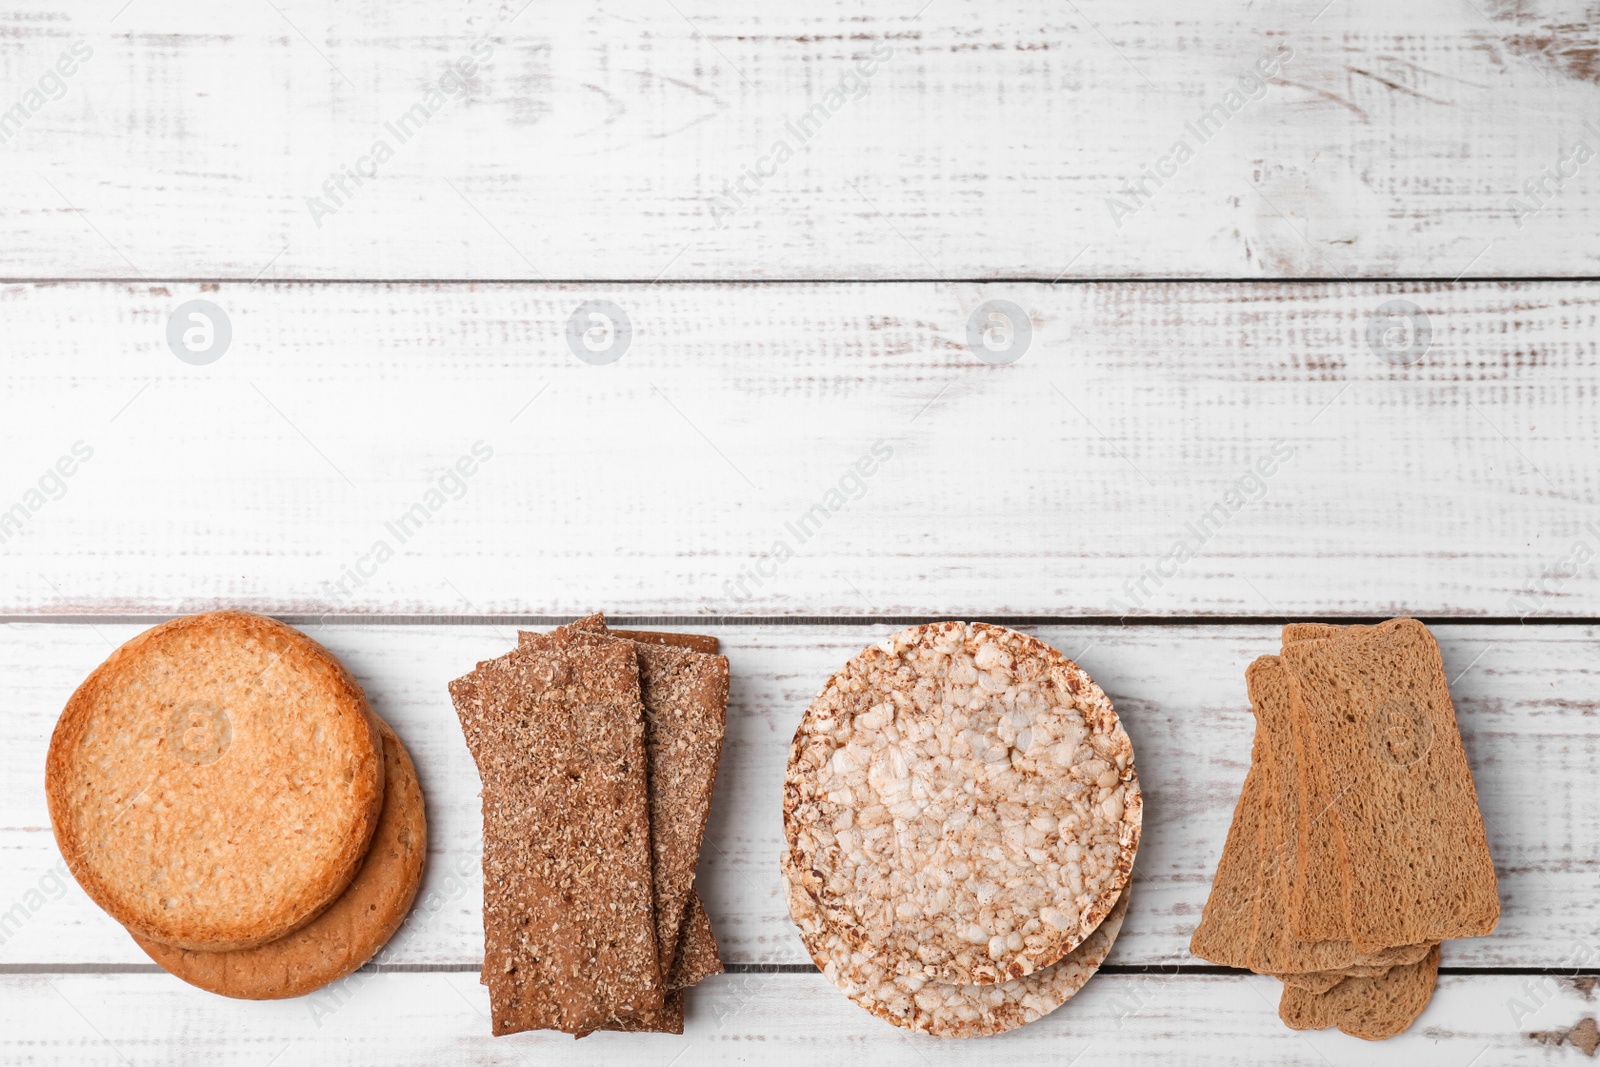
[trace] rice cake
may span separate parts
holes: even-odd
[[[643,721],[636,660],[630,645],[519,650],[485,664],[450,688],[483,781],[485,976],[490,990],[495,1035],[545,1027],[586,1034],[617,1018],[657,1011],[664,1005],[655,934]]]
[[[383,745],[361,688],[332,654],[298,630],[263,616],[229,610],[177,619],[147,630],[115,651],[73,694],[55,727],[46,761],[46,791],[52,826],[68,867],[89,896],[124,927],[150,941],[200,951],[242,950],[276,940],[309,923],[343,893],[361,865],[382,812],[384,789]]]
[[[1280,1000],[1279,1015],[1284,1023],[1294,1030],[1320,1029],[1335,1025],[1344,1033],[1367,1040],[1383,1040],[1405,1031],[1425,1009],[1436,986],[1440,952],[1436,943],[1424,959],[1414,964],[1397,966],[1380,977],[1346,979],[1324,993],[1319,994],[1286,985]]]
[[[427,849],[424,801],[414,765],[404,747],[386,722],[374,717],[383,740],[386,776],[383,809],[372,843],[359,872],[335,903],[310,923],[287,936],[252,949],[222,952],[198,952],[165,946],[133,934],[134,940],[158,965],[185,982],[223,996],[255,1000],[278,999],[308,994],[357,970],[389,941],[404,921],[420,884]]]
[[[793,870],[851,951],[881,958],[898,972],[952,985],[983,984],[1024,977],[1061,959],[1100,926],[1128,883],[1141,825],[1142,803],[1130,743],[1104,693],[1077,665],[1039,640],[996,625],[945,622],[906,629],[863,651],[829,680],[803,717],[792,742],[785,784],[785,829]]]
[[[990,1036],[1015,1029],[1051,1013],[1077,993],[1101,965],[1118,935],[1127,909],[1131,888],[1125,887],[1109,914],[1089,937],[1063,958],[1027,976],[998,983],[956,985],[930,981],[920,974],[898,974],[880,958],[853,948],[854,938],[839,936],[795,872],[791,853],[784,853],[781,863],[790,910],[813,962],[848,997],[874,1015],[899,1027],[939,1037],[966,1038]]]
[[[1296,711],[1309,725],[1307,740],[1321,766],[1351,775],[1351,783],[1339,795],[1335,814],[1350,857],[1347,919],[1351,939],[1359,950],[1488,934],[1497,924],[1500,907],[1495,873],[1471,775],[1462,746],[1438,648],[1427,628],[1413,619],[1395,619],[1362,632],[1290,644],[1282,652],[1290,671]],[[1306,915],[1313,926],[1326,916]]]

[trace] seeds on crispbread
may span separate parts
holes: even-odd
[[[715,636],[659,631],[643,631],[611,629],[606,630],[611,636],[644,644],[662,645],[685,648],[692,651],[716,656],[720,651],[720,641]]]
[[[595,1030],[683,1033],[685,988],[722,969],[716,939],[692,881],[720,756],[728,687],[727,660],[695,649],[716,646],[715,638],[635,632],[632,640],[608,633],[603,615],[593,615],[546,634],[523,634],[518,649],[450,684],[451,694],[484,785],[485,953],[482,981],[490,987],[495,1033],[557,1027],[581,1036]],[[594,736],[624,725],[631,738],[629,776],[586,774],[573,764],[600,751]],[[582,886],[562,886],[546,869],[569,873],[577,883],[602,861],[612,864],[611,885],[626,881],[629,899],[597,899]],[[637,963],[648,942],[652,988],[647,996],[631,995],[618,973]],[[594,946],[607,924],[627,927],[631,936]],[[641,899],[652,937],[637,935]],[[561,759],[562,737],[578,752]],[[572,822],[590,822],[587,832],[574,831]],[[613,855],[606,855],[600,842],[613,841]],[[600,752],[602,767],[616,753]],[[529,795],[535,785],[549,796]]]
[[[617,642],[632,649],[638,661],[640,691],[644,712],[658,949],[662,974],[668,973],[674,959],[702,841],[721,752],[729,681],[727,659],[700,653],[683,646],[621,638],[607,631],[604,617],[597,614],[546,634],[519,633],[520,648],[556,647],[565,642]]]
[[[692,987],[704,979],[724,971],[719,949],[709,917],[697,892],[691,892],[677,953],[667,979],[668,988],[674,990]]]
[[[548,1027],[584,1034],[618,1018],[660,1010],[664,997],[655,939],[643,722],[636,661],[629,645],[520,650],[480,665],[467,685],[451,685],[463,727],[483,778],[485,974],[490,991],[495,1035]]]
[[[796,877],[826,915],[828,927],[861,951],[930,980],[959,986],[1021,978],[1053,963],[1089,936],[1109,912],[1129,878],[1143,810],[1130,743],[1105,695],[1078,666],[1039,640],[998,626],[952,622],[913,627],[863,651],[830,679],[804,715],[791,747],[785,789],[785,831]]]

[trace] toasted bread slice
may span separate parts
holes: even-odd
[[[1344,1033],[1367,1040],[1383,1040],[1405,1031],[1427,1006],[1436,984],[1440,952],[1436,943],[1424,959],[1414,964],[1396,966],[1379,977],[1349,977],[1321,994],[1286,984],[1280,1001],[1279,1016],[1291,1029],[1302,1030],[1336,1026]]]
[[[1288,645],[1281,655],[1290,672],[1292,701],[1306,728],[1298,755],[1309,751],[1324,772],[1337,768],[1343,782],[1328,802],[1348,854],[1349,894],[1344,916],[1350,939],[1361,951],[1488,934],[1496,927],[1500,910],[1495,873],[1471,775],[1458,730],[1437,644],[1421,622],[1398,618],[1378,626]],[[1301,897],[1299,918],[1309,930],[1335,924],[1326,901],[1316,910],[1310,897]]]

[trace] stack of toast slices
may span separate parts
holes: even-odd
[[[1490,934],[1500,912],[1496,877],[1438,646],[1423,623],[1401,618],[1374,625],[1291,624],[1283,630],[1281,654],[1258,658],[1247,670],[1248,693],[1257,724],[1250,766],[1191,952],[1214,963],[1278,976],[1284,984],[1278,1015],[1291,1029],[1337,1028],[1354,1036],[1377,1041],[1405,1031],[1427,1005],[1436,983],[1442,940]]]
[[[602,615],[593,615],[545,634],[521,633],[518,648],[451,683],[450,692],[482,782],[485,960],[480,980],[489,987],[495,1035],[547,1028],[583,1036],[598,1030],[683,1033],[684,990],[723,969],[710,920],[693,884],[725,735],[730,670],[715,637],[611,630]]]

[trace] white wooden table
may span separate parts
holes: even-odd
[[[1600,158],[1600,94],[1596,15],[1587,0],[1306,0],[1282,4],[1011,0],[753,5],[722,0],[610,0],[594,4],[278,1],[232,4],[20,1],[0,11],[0,617],[0,1062],[39,1064],[839,1063],[1577,1063],[1600,972],[1600,568]],[[993,1042],[949,1043],[903,1034],[853,1007],[808,965],[779,897],[780,769],[796,719],[829,671],[871,640],[909,622],[953,615],[1027,627],[1079,660],[1112,695],[1136,744],[1148,810],[1131,913],[1107,968],[1050,1018]],[[375,965],[312,998],[261,1005],[213,998],[163,974],[63,875],[40,788],[47,736],[68,693],[113,647],[156,620],[229,605],[273,613],[304,627],[347,662],[415,753],[429,801],[430,867],[416,913]],[[512,644],[517,625],[546,626],[594,608],[633,623],[717,633],[734,666],[729,741],[699,880],[731,970],[693,991],[685,1036],[490,1037],[482,987],[477,785],[444,682]],[[1364,619],[1423,616],[1441,640],[1498,867],[1505,914],[1494,937],[1446,944],[1437,996],[1410,1033],[1379,1046],[1280,1025],[1275,981],[1208,968],[1187,953],[1247,762],[1251,730],[1242,673],[1288,619]]]

